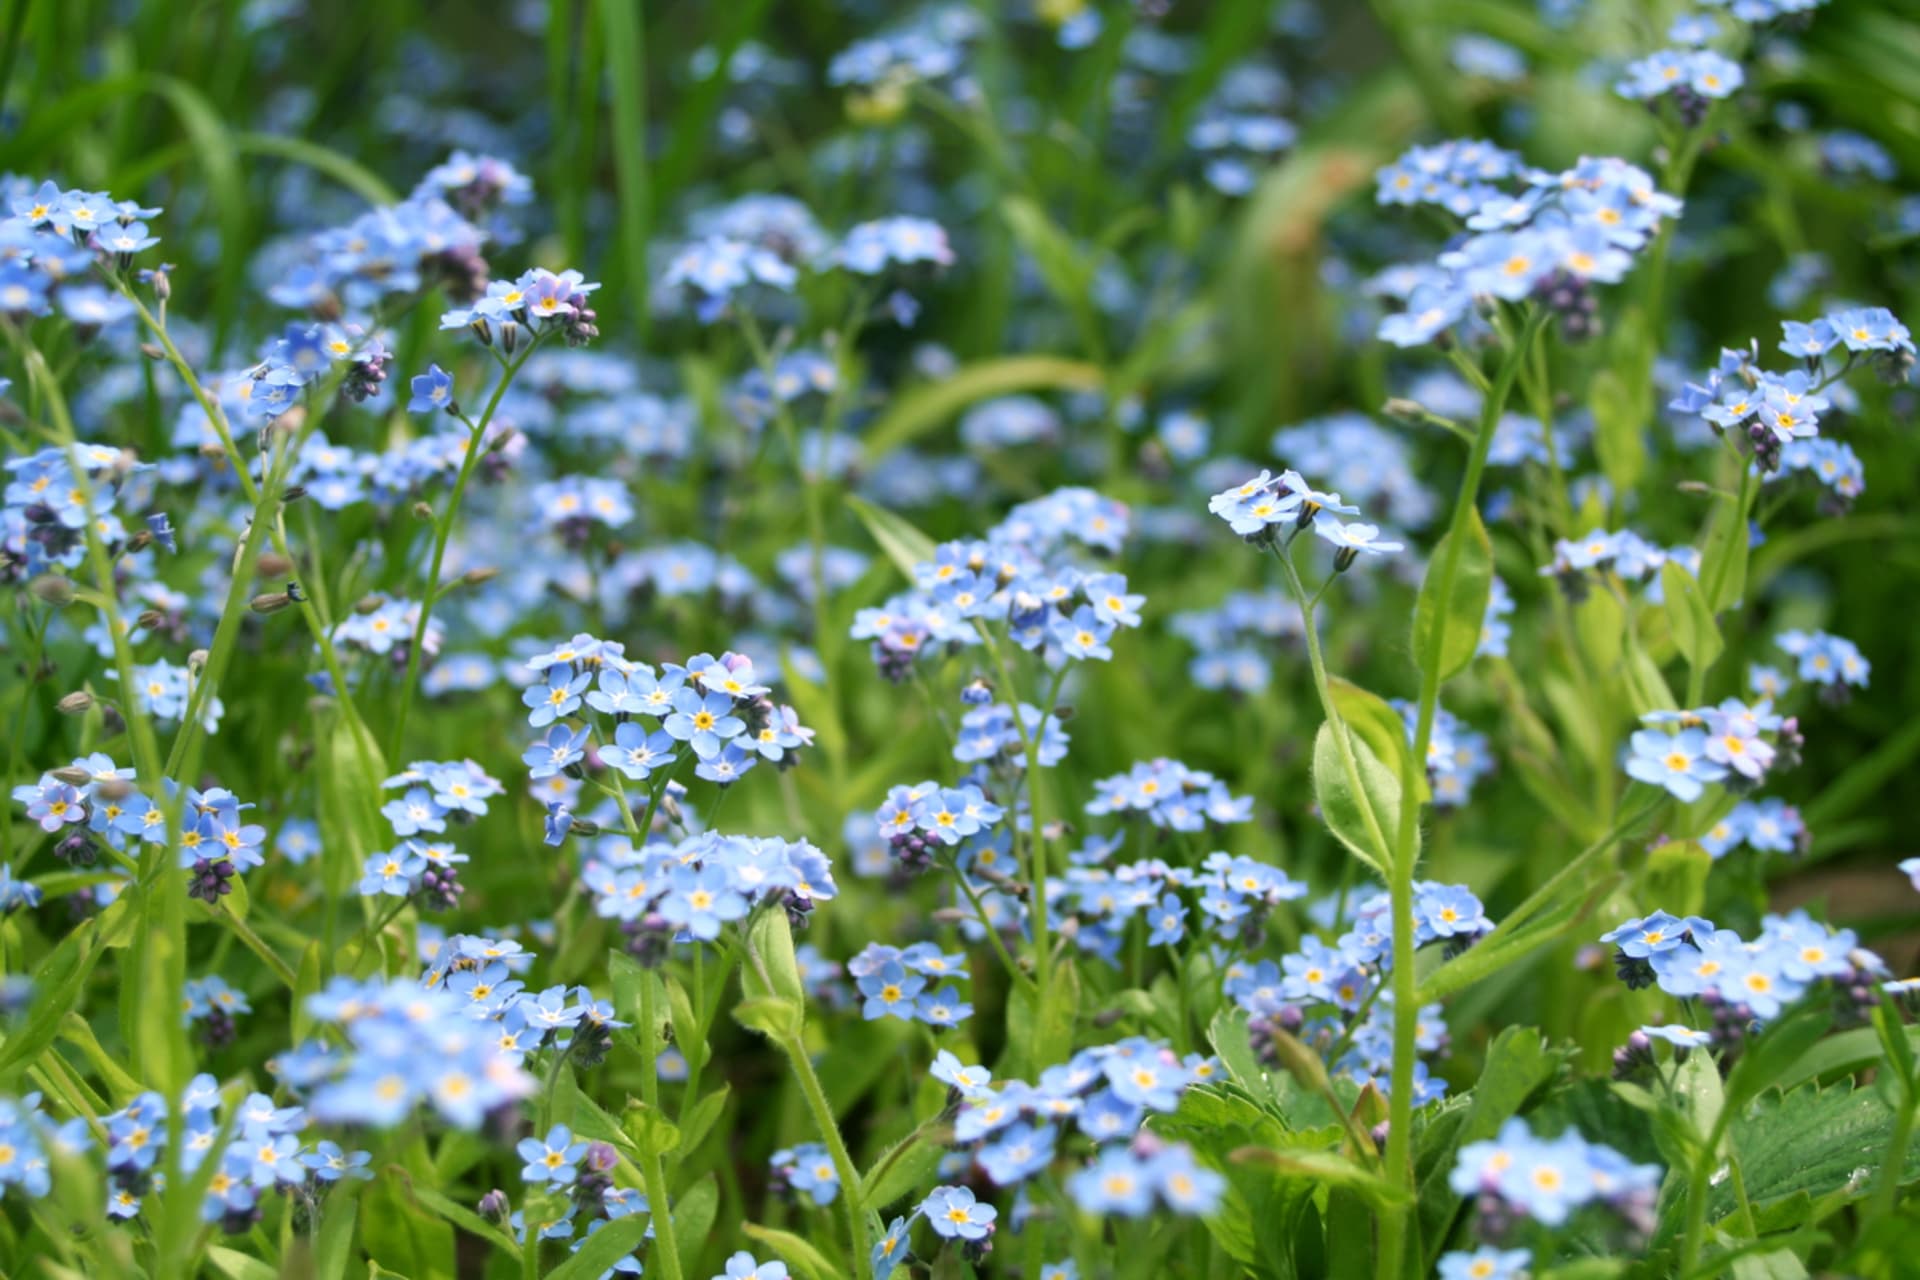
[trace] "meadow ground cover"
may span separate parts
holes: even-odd
[[[1281,0],[388,4],[0,2],[0,711],[9,797],[0,824],[0,1274],[39,1277],[657,1277],[663,1280],[1682,1277],[1916,1274],[1920,862],[1905,831],[1920,693],[1911,665],[1920,219],[1920,15],[1865,0],[1377,0],[1371,8]]]

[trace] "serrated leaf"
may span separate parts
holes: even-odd
[[[1399,779],[1381,763],[1359,734],[1347,734],[1353,768],[1351,773],[1335,735],[1343,731],[1332,722],[1323,722],[1315,738],[1313,776],[1316,797],[1322,818],[1336,837],[1385,881],[1394,858],[1390,843],[1399,827],[1401,795]]]
[[[1443,682],[1470,663],[1478,647],[1490,595],[1493,572],[1492,545],[1477,509],[1469,507],[1464,514],[1457,554],[1452,550],[1454,531],[1444,536],[1431,554],[1416,602],[1412,638],[1412,653],[1422,672],[1436,671]],[[1458,555],[1452,583],[1443,600],[1441,577],[1450,555]]]

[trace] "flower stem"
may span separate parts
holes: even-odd
[[[1382,1280],[1402,1280],[1409,1233],[1415,1226],[1416,1189],[1411,1146],[1413,1073],[1419,1012],[1413,959],[1414,933],[1412,910],[1415,845],[1419,816],[1415,770],[1424,767],[1435,721],[1441,675],[1440,648],[1446,631],[1436,623],[1425,635],[1414,636],[1422,676],[1413,743],[1401,764],[1402,803],[1389,871],[1394,965],[1393,1055],[1390,1080],[1387,1177],[1409,1194],[1405,1207],[1388,1212],[1382,1221],[1377,1276]],[[1449,529],[1438,563],[1429,566],[1428,574],[1438,573],[1432,598],[1441,609],[1451,602],[1464,551],[1468,518],[1477,508],[1477,495],[1497,425],[1520,372],[1548,316],[1538,308],[1529,315],[1503,357],[1483,402],[1479,425],[1453,509]]]
[[[435,536],[429,569],[419,603],[419,617],[411,643],[388,754],[392,760],[400,757],[411,702],[420,677],[423,651],[433,608],[441,594],[440,573],[465,490],[483,452],[486,431],[515,375],[541,343],[537,335],[516,357],[506,364],[477,423],[463,418],[470,430],[469,442],[447,506],[435,526]]]

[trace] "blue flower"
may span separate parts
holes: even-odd
[[[523,1180],[531,1184],[549,1184],[564,1186],[572,1183],[577,1177],[577,1164],[585,1156],[589,1144],[575,1141],[572,1132],[564,1125],[554,1125],[544,1140],[529,1138],[522,1140],[516,1148],[525,1165],[522,1171]]]
[[[723,923],[742,918],[748,911],[748,901],[730,885],[725,871],[720,866],[710,865],[702,868],[680,867],[675,869],[670,879],[669,891],[659,904],[659,913],[667,922],[683,929],[695,939],[710,942],[718,937]]]
[[[876,971],[858,977],[858,986],[861,994],[866,997],[862,1015],[867,1021],[890,1016],[912,1022],[916,1012],[915,999],[925,988],[926,980],[918,975],[909,973],[896,961],[888,961]]]
[[[1052,1161],[1057,1133],[1053,1126],[1021,1122],[1010,1126],[999,1134],[994,1141],[981,1147],[975,1157],[981,1169],[998,1186],[1011,1186],[1043,1172]]]
[[[684,687],[675,693],[672,700],[673,712],[666,717],[662,727],[673,739],[687,742],[699,758],[707,760],[719,754],[724,740],[737,736],[745,730],[745,722],[733,713],[733,700],[721,692],[702,694],[694,688]]]
[[[442,410],[452,413],[458,411],[453,396],[453,377],[436,364],[431,364],[427,373],[413,377],[411,381],[411,398],[408,405],[409,412],[420,413],[430,413]]]
[[[977,1202],[974,1192],[963,1186],[938,1186],[923,1202],[919,1210],[937,1234],[943,1238],[973,1241],[986,1238],[992,1230],[998,1212],[993,1206]]]
[[[1721,781],[1729,770],[1707,757],[1705,732],[1697,728],[1687,728],[1675,735],[1649,729],[1637,730],[1630,739],[1632,754],[1626,765],[1626,772],[1637,780],[1660,787],[1684,803],[1696,800],[1704,793],[1704,783]]]

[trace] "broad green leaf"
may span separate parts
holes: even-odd
[[[746,939],[748,954],[742,968],[742,991],[748,997],[777,996],[799,1007],[804,1007],[805,990],[798,968],[788,919],[783,909],[774,907],[760,910],[749,922]]]
[[[1493,567],[1491,542],[1477,509],[1466,509],[1455,570],[1449,590],[1442,587],[1442,575],[1452,550],[1453,531],[1442,538],[1430,557],[1415,606],[1412,640],[1413,657],[1423,672],[1435,672],[1443,682],[1468,665],[1478,647],[1491,590]]]
[[[1860,1027],[1824,1037],[1812,1046],[1776,1080],[1776,1087],[1789,1091],[1806,1083],[1829,1083],[1879,1064],[1884,1060],[1887,1050],[1876,1027]],[[1909,1054],[1920,1055],[1920,1026],[1905,1027]]]
[[[673,1239],[678,1248],[683,1274],[687,1271],[687,1264],[695,1259],[713,1228],[719,1204],[719,1193],[715,1176],[709,1172],[690,1188],[672,1205]],[[661,1247],[656,1240],[655,1248]]]
[[[1396,779],[1403,776],[1403,765],[1410,750],[1410,737],[1404,719],[1383,698],[1339,676],[1330,676],[1328,683],[1332,702],[1352,734],[1364,740],[1378,759]],[[1419,801],[1424,804],[1431,798],[1425,768],[1415,769]]]
[[[1394,860],[1391,846],[1400,820],[1401,793],[1398,778],[1386,768],[1358,734],[1347,735],[1351,756],[1352,772],[1335,736],[1343,731],[1332,722],[1323,722],[1315,738],[1313,776],[1316,797],[1322,817],[1337,838],[1385,880]]]
[[[1097,391],[1102,383],[1100,368],[1084,361],[1049,355],[1004,356],[968,365],[940,381],[911,389],[893,398],[890,407],[863,436],[863,453],[869,464],[941,426],[973,403],[997,396],[1036,391],[1058,390]]]
[[[1802,1192],[1814,1197],[1819,1216],[1850,1200],[1867,1194],[1882,1173],[1895,1114],[1878,1090],[1840,1086],[1821,1090],[1809,1086],[1785,1095],[1774,1092],[1764,1095],[1729,1131],[1730,1151],[1740,1160],[1746,1193],[1755,1209]],[[1735,1189],[1724,1179],[1712,1187],[1708,1220],[1718,1220],[1736,1209]],[[1920,1144],[1911,1144],[1899,1176],[1902,1186],[1920,1180]]]
[[[1667,616],[1676,647],[1692,667],[1697,678],[1710,668],[1725,647],[1712,609],[1707,602],[1703,588],[1690,572],[1677,563],[1670,561],[1662,567],[1661,578]]]
[[[213,1245],[208,1248],[207,1257],[216,1269],[232,1280],[277,1280],[279,1273],[266,1263],[252,1256],[224,1246]]]
[[[785,998],[774,996],[756,996],[738,1002],[732,1011],[735,1019],[743,1026],[784,1045],[801,1034],[804,1024],[800,1008]]]
[[[915,566],[932,559],[935,551],[934,542],[903,518],[850,494],[845,500],[862,522],[881,549],[909,580],[913,580]]]
[[[1832,1023],[1832,1009],[1809,1003],[1796,1006],[1768,1025],[1744,1047],[1727,1076],[1724,1088],[1726,1106],[1736,1114],[1789,1071],[1825,1033]]]
[[[1015,983],[1008,992],[1007,1021],[1008,1047],[1017,1060],[1033,1073],[1062,1061],[1070,1054],[1080,995],[1079,975],[1070,957],[1063,957],[1053,966],[1051,983],[1037,992],[1031,985]]]
[[[1609,369],[1603,369],[1594,375],[1590,385],[1589,400],[1594,426],[1593,449],[1615,495],[1631,494],[1637,489],[1646,461],[1643,406],[1636,401],[1618,375]]]

